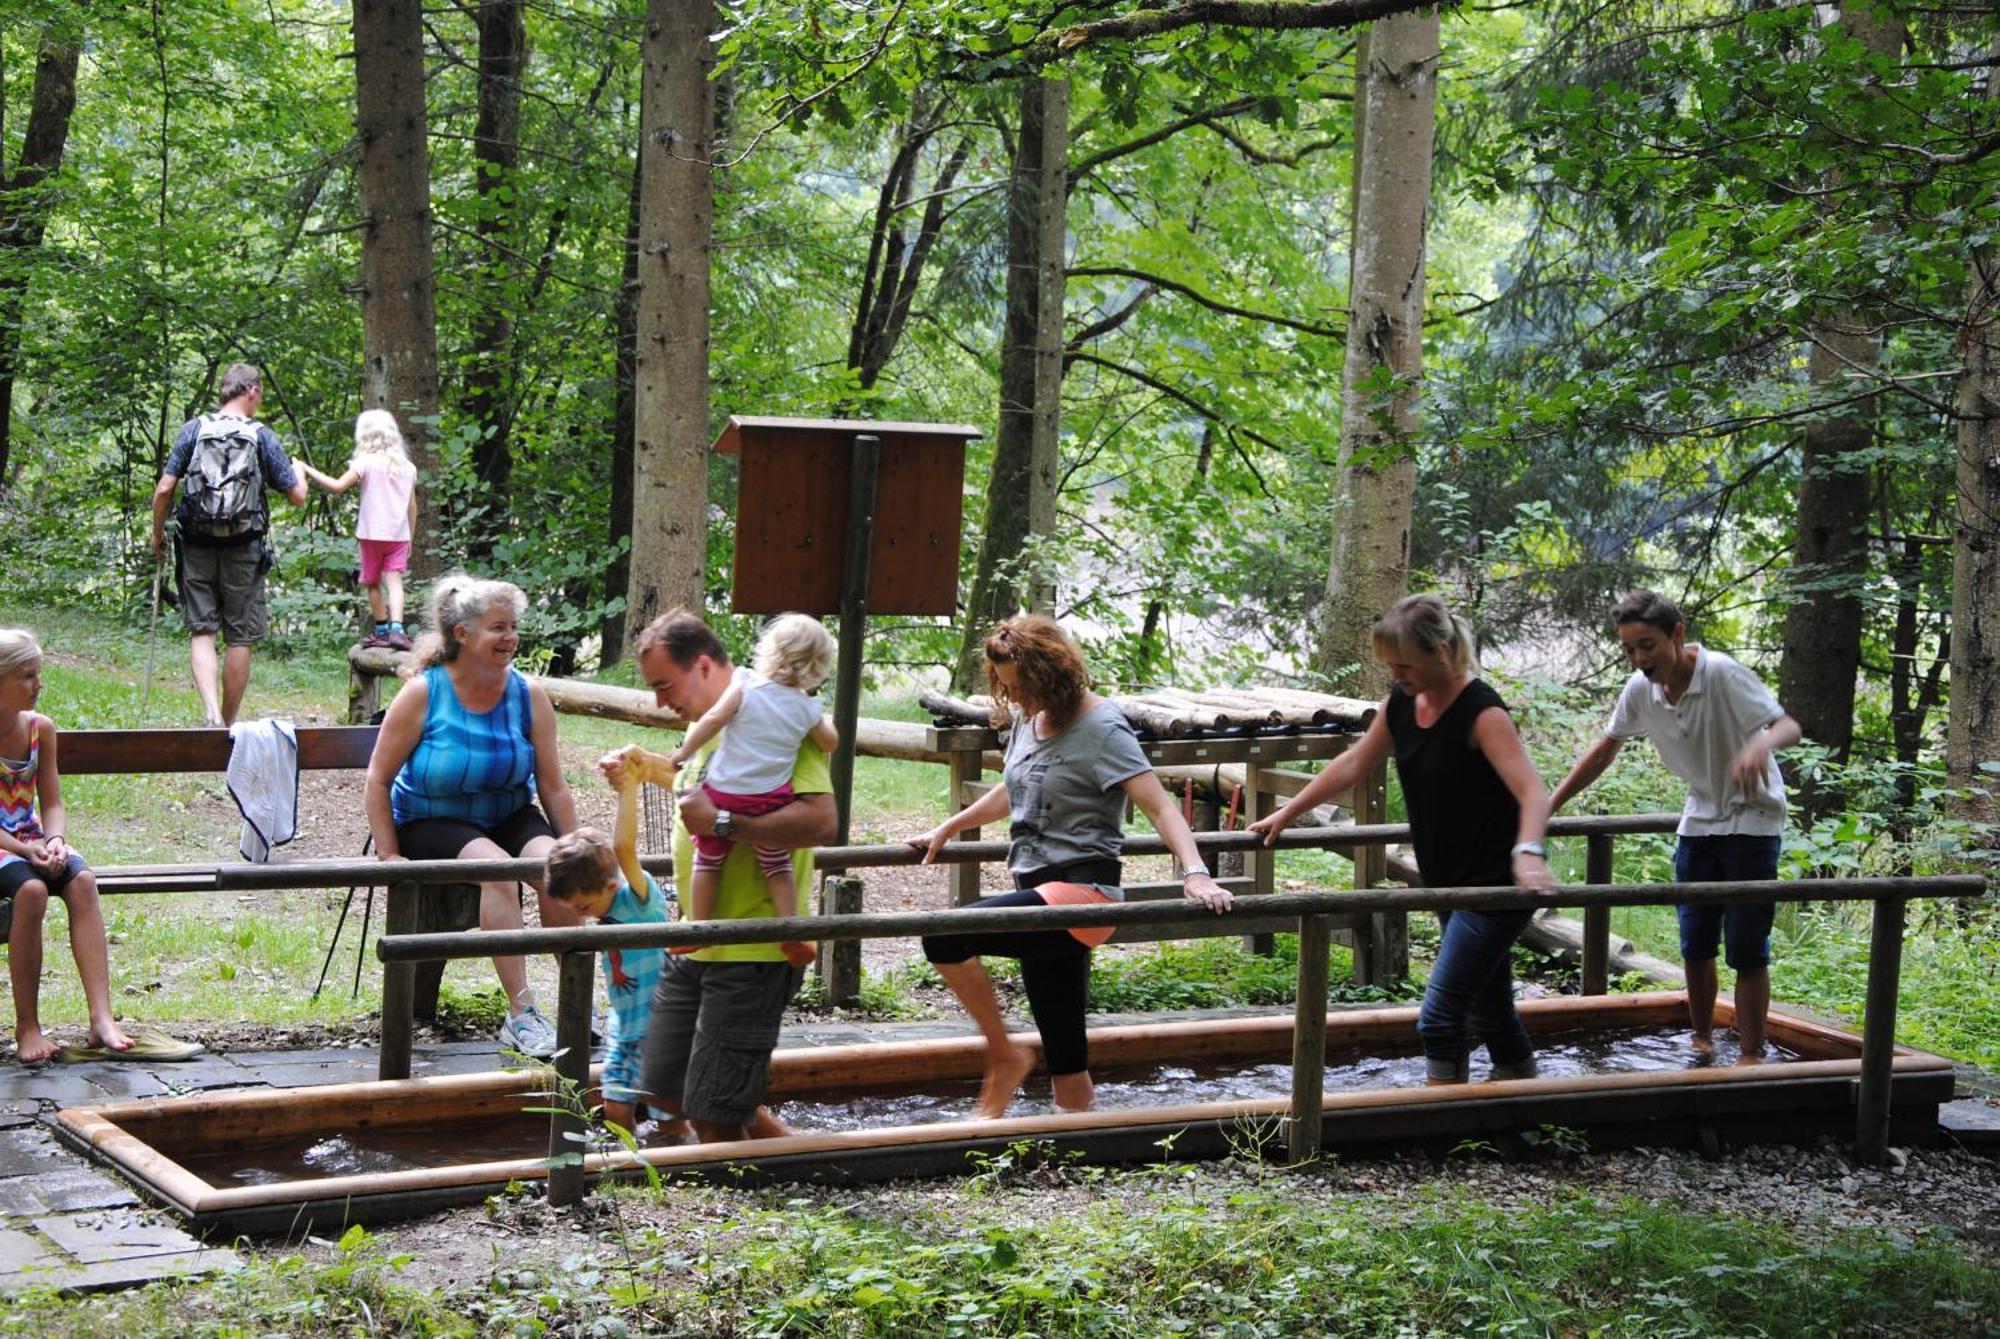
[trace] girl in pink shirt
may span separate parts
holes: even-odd
[[[416,473],[393,415],[382,409],[362,411],[355,421],[355,452],[346,473],[335,479],[300,461],[300,469],[312,482],[333,493],[343,493],[359,481],[361,488],[357,532],[360,554],[360,582],[367,590],[376,627],[363,645],[406,651],[412,647],[403,622],[403,573],[407,570],[416,518],[415,485]]]

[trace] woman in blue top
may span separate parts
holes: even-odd
[[[416,647],[419,673],[396,694],[382,724],[368,769],[364,795],[370,827],[380,859],[544,859],[556,836],[578,827],[573,800],[561,771],[553,706],[544,691],[512,668],[525,594],[512,584],[453,574],[438,581],[430,599],[431,631]],[[502,1044],[536,1058],[548,1058],[557,1046],[553,1027],[536,1007],[522,958],[504,956],[493,961],[509,1001],[509,1017],[498,1035]],[[524,923],[516,884],[509,880],[481,884],[481,929],[519,929]],[[535,883],[543,925],[578,925],[578,915]],[[535,805],[538,792],[547,814]]]

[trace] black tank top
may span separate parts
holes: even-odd
[[[1412,829],[1416,857],[1427,887],[1512,885],[1512,850],[1518,829],[1519,805],[1472,737],[1476,720],[1489,706],[1507,710],[1496,690],[1475,677],[1429,729],[1417,725],[1415,700],[1393,685],[1387,701],[1387,718],[1399,777]]]

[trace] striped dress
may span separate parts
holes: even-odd
[[[501,701],[489,712],[473,713],[461,704],[446,668],[440,665],[425,671],[429,702],[420,740],[393,782],[391,793],[392,817],[397,827],[425,818],[458,819],[487,831],[497,827],[535,798],[535,750],[532,738],[532,704],[527,679],[511,667]]]

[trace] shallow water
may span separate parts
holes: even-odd
[[[179,1155],[167,1144],[161,1150],[214,1186],[240,1186],[547,1156],[548,1117],[537,1115],[436,1127],[335,1131],[274,1143],[239,1147],[212,1153]],[[1101,1109],[1124,1110],[1212,1102],[1288,1097],[1292,1071],[1288,1061],[1250,1065],[1168,1066],[1144,1070],[1108,1070],[1097,1074],[1096,1101]],[[1697,1056],[1687,1030],[1600,1033],[1545,1039],[1536,1050],[1541,1076],[1551,1078],[1635,1072],[1662,1072],[1734,1063],[1739,1056],[1733,1035],[1718,1034],[1714,1056]],[[925,1093],[861,1094],[835,1100],[791,1100],[773,1107],[778,1117],[799,1131],[843,1131],[970,1119],[979,1084],[973,1081],[943,1081]],[[1324,1079],[1326,1093],[1418,1087],[1424,1083],[1421,1055],[1384,1056],[1330,1055]],[[1008,1114],[1033,1115],[1054,1112],[1045,1076],[1035,1076]],[[1488,1069],[1483,1051],[1473,1056],[1471,1079],[1483,1080]],[[1770,1063],[1798,1060],[1797,1054],[1773,1046]]]

